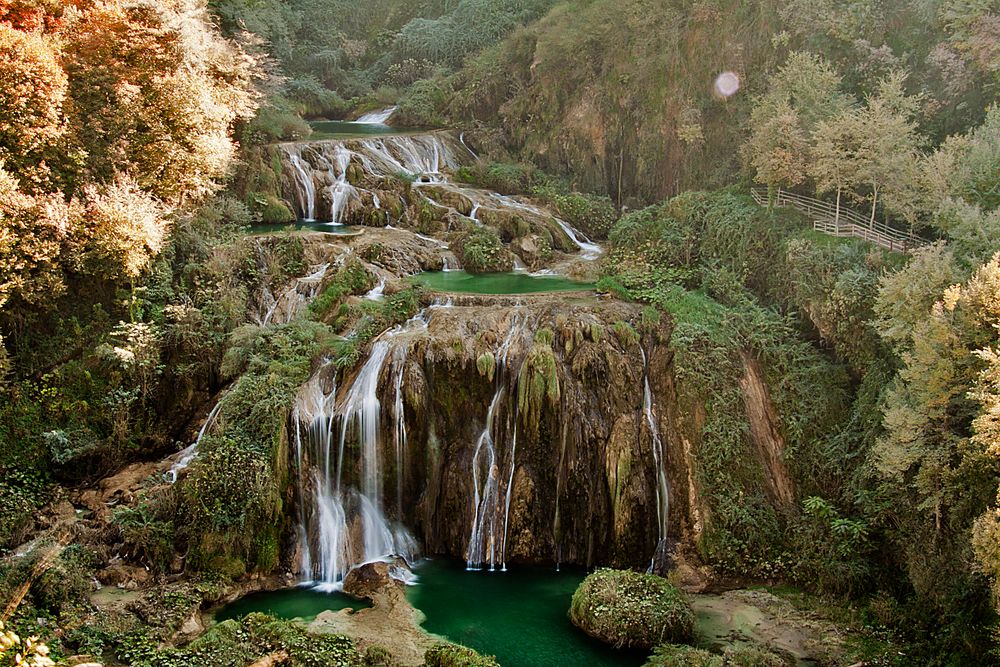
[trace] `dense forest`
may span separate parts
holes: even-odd
[[[0,0],[0,665],[559,665],[1000,665],[1000,3],[995,0],[415,0]],[[580,569],[560,617],[620,652],[506,660],[490,643],[411,620],[410,603],[436,622],[429,597],[448,558],[515,577],[516,568]],[[359,594],[378,613],[212,615],[253,592],[291,590],[304,581]],[[706,643],[702,612],[735,601],[776,624],[775,634]],[[479,288],[464,290],[447,281],[455,266]],[[507,292],[483,286],[498,276],[521,281]],[[511,633],[494,618],[483,634]]]

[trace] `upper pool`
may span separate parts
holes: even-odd
[[[484,294],[525,294],[550,292],[587,291],[594,289],[594,284],[590,283],[574,281],[563,276],[547,275],[533,275],[518,272],[502,273],[471,274],[464,271],[423,272],[411,277],[410,281],[424,286],[435,291],[446,292]]]

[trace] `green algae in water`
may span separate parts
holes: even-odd
[[[462,271],[424,272],[411,277],[411,281],[435,291],[444,292],[507,295],[554,292],[579,291],[588,291],[594,289],[594,284],[590,283],[574,281],[563,276],[547,275],[540,276],[517,272],[473,274]]]
[[[371,606],[365,602],[356,600],[342,593],[326,593],[303,587],[269,592],[254,593],[239,599],[225,606],[215,614],[216,621],[220,622],[231,619],[240,619],[253,612],[265,613],[283,619],[300,619],[311,621],[322,612],[330,610],[335,611],[348,608],[358,610]]]
[[[428,631],[497,658],[503,667],[563,667],[568,665],[620,667],[639,666],[645,661],[645,656],[634,652],[617,651],[587,636],[570,622],[567,615],[572,595],[587,573],[580,571],[556,571],[538,568],[515,568],[505,572],[469,571],[456,561],[426,561],[416,569],[420,583],[407,589],[407,598],[427,617],[422,626]]]

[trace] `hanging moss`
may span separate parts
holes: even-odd
[[[542,328],[537,331],[534,338],[535,342],[542,345],[550,346],[554,343],[555,336],[554,332],[548,328]]]
[[[478,357],[476,364],[480,376],[485,377],[491,382],[493,381],[495,375],[496,365],[496,360],[495,355],[491,352],[486,352]]]
[[[616,321],[612,328],[615,335],[620,343],[626,348],[637,345],[639,341],[639,335],[632,325],[623,321]]]
[[[590,325],[589,335],[591,340],[596,343],[600,343],[602,340],[605,332],[605,328],[599,323],[595,322]]]
[[[547,400],[551,406],[558,405],[561,394],[556,360],[550,343],[541,342],[554,338],[551,330],[544,329],[539,331],[542,341],[536,333],[536,342],[521,368],[518,380],[518,407],[523,423],[532,433],[537,432],[544,404]],[[548,334],[542,334],[546,330]]]

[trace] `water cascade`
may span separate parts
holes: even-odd
[[[403,325],[384,333],[374,341],[368,358],[338,403],[335,381],[330,379],[332,368],[327,364],[301,390],[294,409],[296,461],[299,469],[300,518],[299,537],[303,548],[302,567],[306,579],[328,590],[336,589],[349,569],[357,564],[399,556],[410,562],[417,554],[416,541],[398,521],[403,507],[398,507],[397,521],[389,521],[383,509],[383,463],[380,401],[378,395],[380,379],[390,357],[395,374],[396,399],[393,409],[396,426],[394,445],[397,461],[397,497],[401,498],[402,489],[401,462],[405,459],[406,436],[402,397],[403,375],[406,359],[406,336],[427,329],[427,311],[423,311]],[[393,570],[402,578],[403,570]]]
[[[669,523],[669,509],[670,487],[665,468],[666,461],[662,439],[654,412],[653,397],[650,387],[648,362],[645,349],[641,348],[643,364],[644,395],[643,413],[650,431],[655,472],[657,484],[656,492],[657,498],[657,516],[658,538],[656,550],[650,565],[650,571],[654,570],[658,564],[663,562],[666,555],[667,546],[667,535]]]
[[[506,373],[510,351],[515,338],[524,332],[524,322],[515,317],[502,344],[495,354],[496,366],[495,372],[496,390],[488,409],[485,426],[476,443],[472,461],[473,493],[473,517],[467,553],[467,568],[471,570],[480,569],[487,565],[491,571],[498,565],[505,569],[505,547],[516,443],[516,429],[512,444],[510,459],[510,473],[502,502],[500,496],[500,469],[501,463],[498,459],[498,438],[504,431],[497,418],[507,391]]]
[[[366,113],[358,118],[355,122],[362,124],[368,124],[385,125],[398,108],[397,105],[389,108],[378,111]]]
[[[293,152],[288,152],[288,158],[295,172],[300,209],[305,220],[310,221],[315,220],[315,209],[316,193],[315,184],[313,180],[303,167],[301,157],[297,154]]]
[[[323,209],[326,203],[329,210],[328,222],[342,224],[356,205],[365,205],[361,193],[367,194],[374,209],[383,209],[378,193],[351,183],[347,178],[352,162],[358,164],[366,176],[374,180],[405,176],[413,180],[413,188],[436,208],[450,210],[448,206],[436,200],[427,190],[428,186],[449,192],[471,203],[471,209],[466,217],[479,224],[479,213],[483,208],[521,212],[554,223],[572,244],[579,248],[581,259],[592,260],[600,257],[603,251],[580,231],[541,208],[512,197],[468,187],[452,182],[445,173],[478,158],[459,140],[447,133],[428,134],[282,144],[287,163],[286,192],[300,217],[310,217]],[[316,192],[316,183],[326,186],[322,192]]]
[[[276,298],[266,286],[262,287],[257,299],[258,306],[256,312],[251,315],[257,325],[264,326],[275,323],[288,324],[304,310],[318,294],[330,267],[329,262],[313,268],[310,274],[296,279]]]

